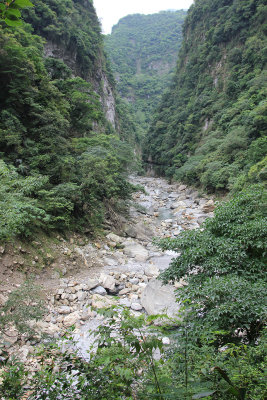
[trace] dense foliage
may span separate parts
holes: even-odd
[[[0,211],[1,219],[0,239],[6,239],[17,234],[30,234],[35,228],[58,229],[67,229],[75,224],[75,228],[84,227],[90,232],[102,221],[105,211],[104,203],[127,197],[131,189],[124,178],[131,159],[131,149],[126,145],[128,132],[121,131],[124,143],[106,118],[103,102],[104,91],[98,90],[103,84],[102,80],[110,74],[103,52],[99,23],[91,2],[53,1],[45,2],[37,0],[34,7],[26,11],[25,17],[32,25],[24,23],[15,29],[8,27],[4,22],[0,23],[0,153],[1,160],[0,169],[1,188],[0,193]],[[57,59],[54,52],[47,54],[50,47],[59,53]]]
[[[181,10],[179,11],[165,11],[157,14],[145,15],[137,14],[128,16],[121,19],[113,28],[111,34],[106,36],[105,41],[106,50],[110,58],[120,94],[130,105],[141,136],[145,133],[151,120],[151,114],[153,110],[159,103],[162,94],[171,80],[171,73],[174,68],[182,38],[182,24],[187,12]]]
[[[233,197],[233,199],[217,208],[214,218],[206,220],[201,229],[182,232],[178,239],[166,239],[161,242],[162,248],[176,251],[181,253],[163,274],[165,281],[180,279],[186,276],[188,286],[180,291],[179,297],[184,300],[190,299],[193,304],[189,319],[195,321],[200,318],[202,326],[211,329],[224,331],[226,338],[221,340],[234,341],[246,338],[247,342],[255,342],[264,324],[266,316],[266,277],[265,270],[267,249],[266,244],[267,232],[266,228],[267,216],[265,207],[266,201],[266,195],[261,188],[253,187],[252,188]]]
[[[184,40],[179,56],[175,77],[169,90],[164,96],[156,113],[147,138],[144,153],[145,161],[152,161],[159,172],[191,184],[200,184],[208,191],[224,190],[234,187],[241,187],[246,180],[254,182],[266,179],[266,86],[266,15],[267,9],[265,0],[197,0],[190,9],[184,25]]]

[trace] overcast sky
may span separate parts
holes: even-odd
[[[110,33],[112,26],[116,24],[119,19],[129,14],[137,13],[146,14],[155,13],[163,10],[172,9],[180,10],[181,9],[188,9],[193,2],[193,0],[94,0],[94,4],[99,18],[102,24],[104,34],[105,33]]]

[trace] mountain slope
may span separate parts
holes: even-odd
[[[25,21],[20,27],[12,28],[0,21],[0,219],[0,239],[8,239],[16,234],[28,235],[40,228],[48,230],[55,229],[83,228],[90,233],[102,221],[107,208],[119,203],[119,199],[127,197],[130,187],[124,178],[131,156],[130,147],[126,144],[127,138],[122,131],[123,143],[114,128],[119,127],[120,123],[116,110],[112,75],[106,62],[103,50],[103,41],[98,20],[92,2],[88,0],[35,0],[35,7],[25,11],[23,17]]]
[[[182,38],[182,26],[186,13],[184,10],[178,11],[166,11],[150,15],[145,15],[137,14],[124,17],[113,28],[111,35],[107,35],[105,39],[105,44],[106,50],[110,58],[117,82],[119,94],[132,105],[133,112],[140,129],[144,134],[151,119],[151,112],[159,103],[160,97],[170,82],[171,71],[174,69],[178,52]]]
[[[266,179],[266,106],[266,20],[267,7],[264,0],[197,0],[190,9],[184,25],[184,40],[179,56],[175,77],[169,90],[164,96],[156,113],[147,138],[144,150],[144,161],[153,163],[157,171],[191,184],[200,184],[207,190],[211,191],[228,189],[241,185],[244,180],[259,181]]]

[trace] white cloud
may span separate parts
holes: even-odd
[[[164,10],[171,9],[188,9],[193,2],[193,0],[94,0],[94,5],[96,9],[99,18],[102,24],[104,34],[105,33],[110,33],[112,26],[116,24],[119,19],[129,14],[139,13],[143,14],[147,14],[154,13]]]

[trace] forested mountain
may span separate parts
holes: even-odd
[[[84,226],[89,231],[102,219],[105,209],[103,203],[112,199],[127,196],[129,186],[123,178],[123,171],[131,157],[128,146],[121,141],[116,131],[120,130],[123,140],[127,142],[127,132],[123,132],[123,123],[116,112],[113,78],[105,58],[99,22],[91,0],[35,0],[34,7],[25,9],[22,24],[18,26],[16,19],[19,12],[17,8],[10,11],[11,27],[2,20],[0,27],[0,175],[1,182],[0,195],[0,239],[5,239],[18,234],[27,234],[37,227],[63,229],[68,229],[75,221],[75,227]],[[24,1],[15,6],[30,2]],[[124,112],[123,119],[128,119]]]
[[[161,96],[171,81],[171,73],[174,69],[176,63],[178,51],[182,40],[182,25],[187,11],[179,10],[181,11],[164,11],[156,14],[146,15],[137,14],[124,17],[113,28],[111,34],[106,36],[105,41],[105,46],[108,54],[111,60],[112,67],[114,71],[120,95],[131,104],[135,119],[142,134],[146,131],[151,120],[151,114],[154,109],[159,103]]]
[[[267,8],[265,0],[196,0],[194,5],[190,8],[183,29],[184,40],[180,51],[175,75],[170,88],[163,97],[147,136],[144,152],[145,160],[154,164],[155,169],[159,172],[191,184],[200,184],[208,191],[222,190],[241,187],[245,181],[256,182],[266,179],[266,52],[266,24]]]

